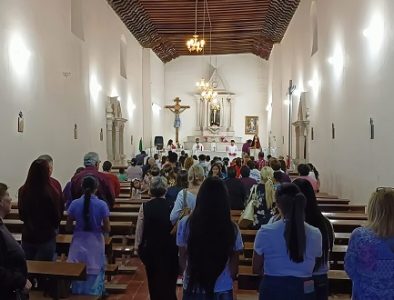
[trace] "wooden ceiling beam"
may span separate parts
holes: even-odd
[[[280,42],[284,35],[288,25],[301,0],[209,0],[209,7],[212,23],[212,47],[207,45],[206,49],[211,48],[212,54],[253,53],[264,59],[268,59],[274,43]],[[167,62],[181,55],[190,55],[185,45],[186,41],[194,32],[194,0],[107,0],[109,4],[143,47],[151,48],[163,62]],[[198,22],[198,33],[202,36],[203,6],[203,1],[200,0],[198,10],[199,15]],[[205,19],[205,39],[209,41],[209,23]]]

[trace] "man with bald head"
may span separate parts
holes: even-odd
[[[89,175],[94,177],[98,180],[99,184],[98,189],[96,194],[99,199],[106,201],[110,210],[113,206],[115,201],[115,192],[108,178],[105,174],[98,171],[100,163],[99,155],[95,152],[90,152],[84,155],[84,162],[85,169],[79,173],[74,175],[74,176],[71,180],[71,191],[73,199],[79,198],[83,195],[82,184],[83,178]]]

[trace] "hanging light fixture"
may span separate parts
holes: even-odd
[[[199,90],[201,99],[202,99],[211,103],[211,104],[216,102],[217,104],[217,99],[218,93],[215,91],[211,81],[207,81],[206,82],[204,78],[201,78],[201,80],[197,82],[196,81],[196,86]],[[209,23],[210,25],[210,35],[209,39],[210,39],[209,45],[210,47],[210,64],[211,66],[211,61],[212,53],[211,49],[212,33],[212,26],[209,12],[207,0],[204,0],[204,16],[203,35],[205,31],[205,14],[207,14]]]
[[[198,9],[198,0],[196,0],[195,5],[195,29],[193,37],[186,42],[187,47],[190,53],[194,51],[198,53],[202,51],[203,51],[205,44],[205,40],[203,39],[199,39],[199,35],[197,33],[198,17],[197,13]]]

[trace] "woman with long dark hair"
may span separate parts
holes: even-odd
[[[208,177],[217,177],[221,179],[223,179],[222,168],[222,164],[218,162],[214,162],[211,166],[211,168],[209,172],[208,173]]]
[[[87,265],[87,276],[86,281],[74,281],[72,284],[72,290],[74,294],[84,294],[100,296],[104,293],[105,265],[105,251],[104,234],[110,233],[110,226],[109,217],[110,213],[106,202],[98,198],[95,194],[98,188],[98,182],[96,178],[92,176],[85,176],[82,182],[83,195],[79,199],[73,200],[68,209],[67,230],[71,232],[74,220],[76,224],[73,231],[73,237],[68,256],[68,262],[83,263]]]
[[[305,223],[305,212],[306,198],[295,184],[287,183],[278,187],[276,194],[277,205],[281,215],[281,220],[271,224],[263,225],[256,235],[254,247],[253,266],[254,273],[259,274],[265,273],[260,288],[260,300],[281,299],[281,300],[294,299],[315,299],[314,286],[312,275],[317,258],[322,256],[322,237],[319,229]]]
[[[328,299],[328,279],[327,275],[329,270],[329,253],[332,249],[334,241],[334,232],[330,221],[324,217],[319,208],[313,188],[309,181],[301,178],[297,178],[292,182],[297,185],[306,198],[305,215],[305,222],[319,229],[322,236],[322,257],[317,259],[313,274],[313,278],[315,286],[316,298],[318,300]]]
[[[55,189],[51,183],[50,178],[50,170],[48,162],[42,159],[37,159],[31,164],[25,184],[19,189],[18,196],[19,217],[24,222],[22,230],[22,246],[26,255],[26,259],[31,260],[51,261],[55,259],[56,245],[56,237],[58,229],[63,214],[64,204],[61,193]]]
[[[177,238],[177,244],[180,249],[180,265],[185,270],[184,275],[184,289],[183,300],[195,299],[202,300],[220,299],[222,300],[233,299],[233,280],[238,272],[238,257],[239,253],[243,248],[242,238],[238,227],[232,222],[231,217],[228,192],[222,180],[216,177],[210,177],[205,180],[202,185],[197,196],[196,207],[192,214],[188,217],[183,218],[179,223]]]

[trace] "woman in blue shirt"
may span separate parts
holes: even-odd
[[[353,300],[366,299],[394,299],[394,192],[392,188],[378,188],[372,195],[368,207],[368,226],[355,229],[351,235],[345,259],[345,270],[353,282]]]
[[[305,196],[301,193],[296,185],[291,183],[285,183],[278,187],[276,194],[277,205],[282,219],[271,224],[263,225],[256,235],[254,247],[253,266],[254,274],[265,274],[260,287],[260,300],[281,299],[281,300],[294,299],[315,299],[314,286],[312,275],[315,264],[317,258],[322,256],[322,237],[318,229],[304,222],[305,216],[304,212],[306,201]]]
[[[237,226],[232,222],[228,197],[228,192],[222,180],[216,177],[210,177],[202,184],[197,196],[196,207],[192,214],[188,217],[183,218],[178,224],[177,245],[179,246],[180,264],[184,271],[184,287],[183,300],[233,300],[233,280],[238,272],[238,257],[243,248],[243,245],[240,232]]]
[[[332,250],[334,241],[334,233],[333,228],[329,220],[323,216],[318,206],[314,190],[311,184],[307,179],[297,178],[292,182],[297,185],[306,198],[305,215],[305,221],[309,224],[319,229],[322,236],[322,257],[317,259],[313,274],[313,278],[315,286],[316,300],[327,300],[329,292],[328,285],[328,276],[327,276],[329,269],[329,252]]]
[[[74,281],[72,284],[72,292],[75,294],[84,294],[101,296],[104,292],[105,268],[105,252],[104,233],[110,233],[109,211],[107,203],[96,196],[98,186],[98,182],[96,178],[92,176],[83,177],[82,186],[84,193],[81,198],[72,201],[68,209],[67,230],[71,230],[74,220],[75,224],[72,242],[69,249],[68,262],[81,263],[86,264],[87,271],[87,276],[86,281]]]

